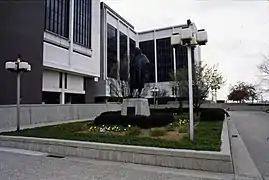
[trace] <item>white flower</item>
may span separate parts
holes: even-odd
[[[105,128],[100,128],[99,131],[101,133],[105,133]]]

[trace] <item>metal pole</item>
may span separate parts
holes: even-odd
[[[193,113],[193,95],[192,78],[192,65],[191,50],[191,46],[187,46],[188,54],[188,75],[189,91],[189,116],[190,124],[189,128],[190,134],[190,140],[193,141],[194,139],[194,130]]]
[[[17,75],[17,131],[21,130],[20,129],[20,73],[18,70]]]
[[[73,37],[74,33],[74,0],[70,0],[70,5],[69,12],[70,10],[69,17],[69,65],[71,65],[73,50],[73,46],[74,38],[73,40],[74,35]]]
[[[156,100],[155,95],[155,91],[153,92],[154,98],[154,108],[156,108]]]
[[[173,68],[174,72],[174,79],[176,82],[176,49],[177,48],[173,47],[173,58],[174,70]]]

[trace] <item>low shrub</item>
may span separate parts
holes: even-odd
[[[150,132],[150,135],[154,137],[157,137],[162,136],[166,134],[166,131],[164,129],[160,128],[154,128],[156,129],[152,129]]]
[[[141,129],[138,127],[132,127],[130,130],[125,133],[126,135],[133,136],[137,136],[141,134]]]
[[[187,133],[188,131],[189,126],[179,126],[178,133]]]
[[[95,118],[94,123],[94,124],[98,126],[103,125],[119,125],[127,127],[129,125],[133,126],[137,126],[141,128],[145,128],[147,129],[153,127],[160,127],[168,125],[170,123],[174,122],[174,118],[173,113],[166,113],[152,112],[150,116],[149,117],[143,116],[133,116],[135,115],[122,116],[120,111],[115,111],[117,112],[105,112],[103,113],[99,116]]]
[[[165,130],[169,132],[170,131],[174,131],[175,127],[175,124],[173,123],[168,124],[165,128]]]
[[[226,113],[226,115],[228,114],[224,109],[218,108],[209,108],[201,110],[200,116],[200,120],[203,121],[220,121],[224,120],[225,116]]]

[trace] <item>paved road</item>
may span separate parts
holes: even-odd
[[[252,112],[246,111],[242,112],[236,111],[232,111],[234,112],[230,112],[231,116],[233,119],[238,130],[252,158],[258,169],[264,178],[264,179],[269,180],[269,114],[262,112]]]
[[[221,174],[198,171],[181,170],[166,168],[120,163],[101,161],[70,157],[63,158],[61,159],[48,157],[43,153],[29,151],[4,148],[0,148],[0,180],[180,180],[206,180],[210,179],[227,180],[231,180],[234,176],[227,174]]]

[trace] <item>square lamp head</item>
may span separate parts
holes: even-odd
[[[6,62],[5,65],[5,69],[6,69],[10,71],[16,71],[17,69],[17,67],[16,62]]]
[[[183,44],[190,43],[192,39],[192,29],[189,27],[185,28],[182,28],[181,31],[180,36],[181,34],[181,39],[183,43]]]
[[[199,29],[196,35],[196,38],[198,45],[205,45],[208,41],[208,39],[207,32],[203,29],[200,30]]]
[[[171,37],[171,45],[173,46],[177,45],[181,45],[182,44],[181,37],[179,33],[175,34],[174,33]]]
[[[31,71],[31,65],[28,64],[30,63],[24,62],[20,62],[19,65],[19,70],[22,71]]]

